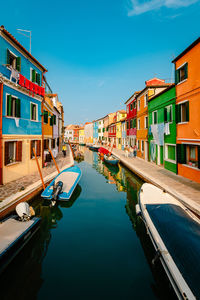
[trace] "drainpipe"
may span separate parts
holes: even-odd
[[[4,83],[0,82],[0,185],[4,184],[3,183],[3,147],[2,130],[2,117],[3,101],[3,84]]]

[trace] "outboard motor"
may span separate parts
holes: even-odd
[[[58,181],[55,185],[55,182],[53,188],[53,193],[52,198],[53,200],[57,200],[58,196],[62,191],[63,186],[63,182],[62,181]]]
[[[16,212],[19,217],[20,220],[22,221],[26,221],[30,220],[31,216],[31,213],[29,205],[27,202],[23,202],[19,203],[16,207]]]

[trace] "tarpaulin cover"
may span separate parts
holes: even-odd
[[[152,221],[170,254],[183,277],[192,291],[196,298],[200,299],[200,227],[199,223],[194,220],[180,207],[176,205],[170,204],[158,204],[154,205],[145,205]]]
[[[110,152],[108,150],[102,147],[101,146],[98,150],[99,153],[108,154]]]

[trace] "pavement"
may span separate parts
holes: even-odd
[[[140,177],[147,182],[151,183],[162,189],[166,191],[180,201],[186,206],[200,216],[200,184],[183,177],[175,174],[163,168],[163,167],[136,157],[125,157],[125,153],[123,150],[113,149],[112,153],[117,156],[124,165]]]
[[[0,186],[0,213],[5,209],[17,202],[24,197],[41,187],[42,185],[39,173],[35,171],[35,173],[22,177],[17,180],[8,183],[4,185]],[[58,154],[56,160],[59,170],[61,171],[64,169],[73,165],[74,161],[69,147],[67,147],[66,157],[63,157],[62,151]],[[42,173],[44,182],[46,183],[50,181],[58,174],[57,170],[53,161],[52,161],[47,164],[47,167],[42,169]]]

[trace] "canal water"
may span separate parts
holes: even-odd
[[[32,203],[38,216],[42,218],[41,228],[34,237],[0,277],[0,299],[85,299],[89,300],[102,299],[173,299],[174,295],[168,284],[165,274],[158,262],[153,266],[151,261],[154,256],[154,251],[142,221],[136,217],[135,210],[139,190],[143,182],[122,166],[116,167],[110,167],[100,160],[96,152],[93,152],[82,146],[84,153],[84,161],[77,163],[82,171],[82,177],[70,201],[65,203],[61,202],[56,206],[50,207],[48,201],[43,201],[39,196],[34,199]]]

